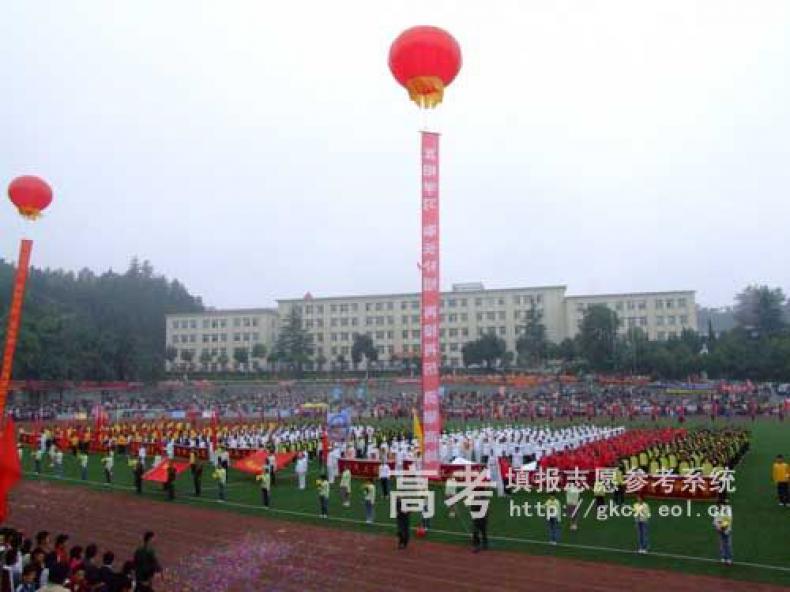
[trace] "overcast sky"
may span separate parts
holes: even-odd
[[[0,9],[0,184],[20,174],[40,174],[52,183],[56,199],[44,219],[32,225],[19,220],[8,203],[0,209],[0,257],[16,260],[19,237],[34,235],[34,266],[123,270],[133,255],[150,260],[158,271],[181,280],[208,305],[223,307],[266,306],[278,298],[416,291],[419,285],[419,112],[386,68],[389,44],[404,27],[430,23],[450,30],[461,44],[465,64],[433,120],[442,135],[442,285],[481,280],[489,287],[567,284],[570,294],[695,288],[702,305],[726,305],[739,288],[755,281],[790,289],[790,1],[768,1],[437,1],[357,2],[5,0]]]

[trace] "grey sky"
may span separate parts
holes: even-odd
[[[442,284],[482,280],[490,287],[567,284],[570,294],[696,288],[701,304],[724,305],[745,283],[762,282],[790,289],[788,221],[790,217],[790,1],[682,1],[354,2],[5,0],[0,11],[0,183],[24,173],[42,174],[55,188],[55,201],[45,219],[32,226],[17,219],[8,203],[0,211],[0,256],[14,260],[20,235],[35,233],[34,265],[67,268],[124,269],[132,255],[150,259],[158,271],[180,279],[209,305],[225,307],[268,305],[276,298],[418,290],[418,138],[421,116],[389,74],[385,61],[390,42],[404,27],[431,23],[450,30],[461,43],[465,64],[436,117],[442,136]]]

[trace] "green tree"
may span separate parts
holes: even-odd
[[[236,364],[236,369],[238,370],[244,367],[247,363],[249,359],[249,350],[245,347],[236,347],[233,351],[233,357]]]
[[[370,335],[362,333],[354,333],[353,337],[353,341],[351,349],[351,355],[352,363],[355,369],[364,357],[369,362],[373,362],[378,360],[378,352]]]
[[[464,366],[477,365],[481,364],[490,369],[495,366],[498,360],[503,360],[506,350],[506,344],[504,340],[493,334],[487,333],[475,340],[467,343],[463,346],[462,351]]]
[[[616,313],[603,305],[592,305],[586,309],[580,324],[579,340],[580,352],[594,370],[612,370],[615,365],[615,349],[617,341],[617,332],[619,321]]]
[[[167,362],[171,365],[174,363],[178,356],[178,351],[176,347],[172,346],[167,346],[165,353],[165,358]]]
[[[227,352],[223,349],[220,353],[218,357],[218,362],[221,371],[225,371],[230,360]]]
[[[519,366],[527,367],[538,366],[546,359],[549,343],[546,334],[546,328],[542,321],[542,314],[533,303],[529,310],[525,312],[525,321],[521,329],[521,333],[516,342],[516,350],[518,354],[518,362]]]
[[[191,349],[183,349],[180,353],[180,358],[185,364],[187,369],[190,370],[192,369],[192,363],[194,359],[195,351]]]
[[[275,346],[278,360],[289,364],[292,369],[301,374],[304,366],[310,359],[312,352],[312,341],[310,335],[303,326],[302,318],[298,311],[295,307],[290,310],[278,335]]]
[[[256,369],[260,370],[260,361],[265,360],[267,355],[268,351],[265,345],[261,343],[255,343],[252,348],[251,353],[251,357],[256,367]]]
[[[735,317],[739,326],[760,336],[777,334],[785,328],[784,309],[786,298],[781,288],[770,288],[764,285],[760,286],[753,285],[748,287],[736,295]]]
[[[172,313],[187,314],[204,310],[200,300],[190,295],[180,283],[155,274],[150,262],[133,259],[125,273],[108,272],[98,275],[87,269],[76,272],[31,268],[26,289],[24,309],[13,373],[15,378],[37,380],[156,380],[164,374],[163,360],[175,364],[180,357],[165,340],[165,316]],[[0,260],[0,311],[8,311],[15,270],[11,264]],[[3,338],[6,326],[3,321],[0,331]]]
[[[204,371],[208,372],[210,370],[210,366],[213,361],[213,357],[209,349],[202,349],[199,359]]]

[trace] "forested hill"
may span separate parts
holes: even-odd
[[[150,264],[133,259],[127,271],[121,274],[111,271],[98,275],[86,269],[76,273],[59,270],[44,270],[32,268],[28,280],[13,375],[15,379],[67,380],[145,380],[157,378],[163,374],[165,339],[164,314],[204,310],[200,298],[192,296],[181,283],[156,274]],[[0,336],[5,334],[15,268],[12,264],[0,259]]]

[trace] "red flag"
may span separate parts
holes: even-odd
[[[325,429],[322,434],[322,452],[323,462],[326,466],[328,455],[328,450],[329,446],[328,435]]]
[[[7,495],[10,490],[21,477],[21,468],[17,450],[15,426],[12,418],[8,416],[0,441],[0,523],[5,520],[7,508]]]

